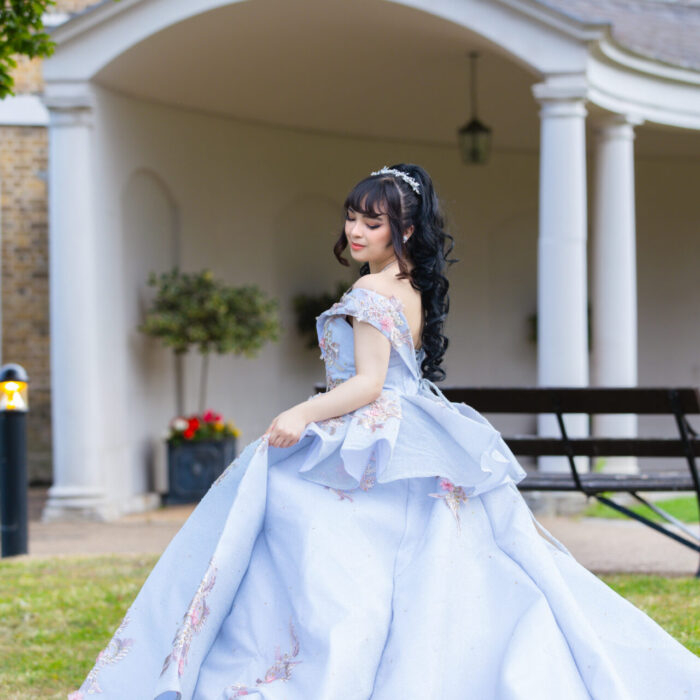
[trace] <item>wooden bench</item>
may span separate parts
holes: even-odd
[[[700,538],[684,523],[639,495],[639,491],[694,491],[700,512],[700,485],[696,460],[700,453],[700,438],[688,421],[687,414],[700,414],[700,392],[697,388],[633,387],[469,387],[440,387],[449,401],[464,402],[482,413],[555,414],[561,434],[558,438],[527,435],[502,436],[515,455],[524,456],[567,456],[569,472],[530,472],[518,485],[520,490],[579,491],[630,517],[635,519],[699,553]],[[678,437],[643,437],[623,438],[601,437],[568,437],[562,415],[567,413],[600,414],[666,414],[674,417],[678,432]],[[574,456],[589,456],[681,457],[686,460],[688,469],[680,471],[660,471],[633,474],[578,472]],[[605,492],[628,492],[680,531],[682,535],[612,500]],[[700,566],[695,575],[700,578]]]

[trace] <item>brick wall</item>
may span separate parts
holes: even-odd
[[[0,231],[2,266],[2,363],[19,362],[29,373],[28,466],[30,483],[52,483],[52,469],[49,318],[47,186],[46,182],[48,135],[45,127],[0,126]],[[41,94],[43,90],[42,59],[16,56],[17,65],[12,72],[15,95]],[[70,13],[79,12],[101,0],[58,0],[50,12]]]
[[[92,5],[98,4],[103,0],[57,0],[55,6],[52,7],[52,12],[59,12],[72,13],[79,12]]]
[[[19,362],[29,373],[28,464],[30,482],[51,481],[51,454],[49,315],[47,209],[47,130],[43,127],[0,126],[0,211],[2,274],[2,363]]]
[[[15,95],[28,94],[37,94],[43,91],[43,83],[40,58],[29,59],[22,56],[15,56],[18,65],[10,71],[14,82],[13,91]]]

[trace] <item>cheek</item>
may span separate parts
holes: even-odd
[[[372,247],[378,249],[384,250],[387,246],[391,244],[391,231],[389,226],[382,226],[382,227],[371,232]]]

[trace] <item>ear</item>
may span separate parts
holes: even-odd
[[[404,235],[406,235],[410,237],[411,234],[412,236],[414,229],[414,225],[411,225],[409,228],[404,231]]]

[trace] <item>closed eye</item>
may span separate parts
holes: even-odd
[[[380,226],[380,224],[375,225],[371,225],[367,224],[367,227],[373,230],[379,228]],[[349,218],[351,217],[346,216],[346,220],[349,221],[353,221],[356,219]]]

